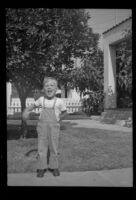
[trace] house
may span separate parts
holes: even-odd
[[[132,115],[132,109],[119,109],[117,103],[117,94],[116,75],[116,50],[117,44],[121,44],[119,43],[125,40],[124,35],[124,31],[131,29],[132,25],[132,17],[129,17],[120,23],[114,26],[108,30],[103,33],[103,37],[104,55],[104,88],[105,98],[104,111],[104,115],[105,117],[109,115],[110,117],[113,116],[116,118],[122,113],[122,117],[127,117]]]

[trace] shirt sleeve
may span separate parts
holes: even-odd
[[[40,107],[38,106],[42,106],[42,99],[44,98],[41,97],[37,99],[34,103],[34,105]]]
[[[60,110],[62,111],[66,111],[67,110],[66,105],[62,99],[60,99]]]

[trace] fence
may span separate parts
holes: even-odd
[[[67,110],[68,113],[72,113],[80,111],[82,108],[82,104],[80,99],[63,98],[63,100],[66,106]],[[21,108],[20,99],[18,98],[12,98],[11,104],[8,108],[7,113],[9,115],[13,115],[15,113],[21,112]],[[26,107],[27,107],[34,103],[34,99],[32,98],[27,98],[26,101]],[[41,108],[37,108],[33,110],[35,113],[39,113],[41,110]]]

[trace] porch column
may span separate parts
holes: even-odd
[[[116,97],[117,96],[116,93],[116,50],[114,46],[109,44],[105,41],[104,50],[104,89],[105,97],[104,108],[107,109],[116,108],[117,104]]]
[[[12,83],[8,82],[6,84],[6,92],[7,98],[6,96],[7,102],[7,114],[9,114],[8,109],[9,105],[10,107],[11,95],[11,84]]]

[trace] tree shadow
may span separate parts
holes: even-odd
[[[38,149],[36,148],[32,149],[31,149],[25,153],[25,156],[28,157],[34,156],[37,160],[39,156],[38,151]],[[26,140],[28,138],[37,138],[36,128],[34,125],[33,128],[32,126],[30,130],[30,126],[28,132]],[[71,127],[77,124],[78,123],[65,122],[61,122],[60,129],[60,131],[66,130],[68,126],[69,128]],[[47,163],[49,163],[50,152],[48,148],[47,157]],[[58,153],[59,155],[59,152]]]
[[[19,140],[22,134],[21,129],[22,128],[18,125],[11,125],[9,126],[8,124],[7,131],[7,140]],[[28,126],[27,129],[28,127],[27,132],[26,139],[29,138],[37,138],[37,135],[36,126]]]
[[[8,125],[7,128],[7,140],[19,140],[22,134],[21,132],[21,128],[20,125]],[[36,138],[38,137],[36,129],[36,125],[28,125],[27,128],[27,132],[26,139],[32,138]],[[71,127],[77,124],[78,123],[65,122],[61,122],[60,129],[60,131],[66,130],[68,126],[69,128]]]

